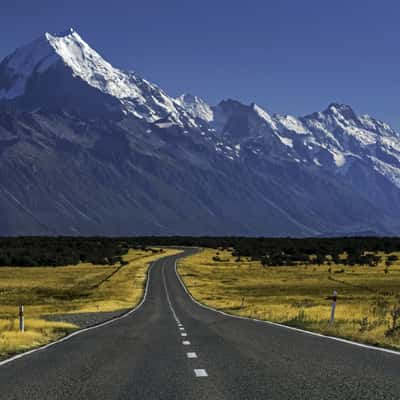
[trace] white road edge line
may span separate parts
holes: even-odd
[[[129,316],[137,311],[141,308],[145,301],[147,297],[150,279],[150,274],[153,268],[153,266],[158,260],[152,262],[147,270],[146,285],[144,294],[139,304],[124,314],[120,316],[106,321],[96,325],[75,331],[60,339],[37,348],[16,355],[10,358],[0,361],[0,367],[14,361],[44,350],[66,341],[74,337],[86,332],[103,327],[123,319]]]
[[[208,375],[205,369],[194,369],[195,376],[198,377],[208,377]]]
[[[184,290],[191,300],[199,306],[210,311],[232,318],[253,321],[264,324],[270,325],[305,334],[339,342],[351,345],[370,350],[387,353],[398,356],[400,356],[400,352],[398,351],[382,348],[377,347],[360,343],[345,339],[321,334],[277,323],[271,321],[255,319],[253,318],[234,315],[226,313],[203,304],[196,300],[190,293],[186,287],[177,271],[177,260],[175,260],[175,264],[174,269],[177,277]],[[182,257],[181,259],[186,258]]]

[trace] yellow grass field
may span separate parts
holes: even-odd
[[[218,251],[218,255],[221,261],[216,261],[212,258],[217,255],[217,251],[205,248],[202,252],[180,261],[178,270],[184,282],[193,296],[202,303],[232,314],[277,322],[329,335],[342,337],[370,344],[400,349],[400,327],[388,334],[392,321],[390,311],[400,303],[400,261],[391,266],[386,274],[384,263],[375,267],[332,265],[330,273],[327,265],[316,265],[289,267],[264,267],[258,262],[243,260],[237,263],[229,251]],[[331,309],[330,297],[335,289],[338,293],[335,322],[331,327],[329,321]]]
[[[161,257],[178,253],[176,249],[163,249],[161,253],[153,253],[149,251],[139,250],[130,250],[123,258],[129,263],[121,267],[119,263],[111,266],[96,265],[83,263],[76,266],[27,268],[11,267],[0,267],[0,358],[21,351],[44,344],[75,330],[77,326],[62,322],[53,322],[44,320],[41,316],[46,315],[71,313],[117,311],[135,306],[142,299],[149,263]],[[25,333],[19,333],[18,310],[18,304],[23,304],[25,308]]]

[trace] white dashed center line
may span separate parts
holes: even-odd
[[[179,328],[181,337],[187,337],[187,333],[183,331],[185,330],[182,324],[177,316],[175,311],[172,305],[167,286],[166,282],[164,269],[164,265],[161,272],[164,285],[165,292],[168,304],[171,312]],[[194,369],[195,376],[200,378],[203,377],[208,377],[208,375],[205,369]],[[188,359],[194,359],[198,358],[197,354],[194,352],[187,352],[186,354]],[[183,340],[181,344],[186,346],[191,345],[191,342],[187,340]]]
[[[180,324],[180,321],[176,314],[171,302],[168,290],[166,283],[165,275],[164,271],[164,267],[163,266],[162,273],[161,271],[162,275],[163,282],[168,304],[171,312],[177,324]]]
[[[208,377],[208,375],[205,369],[194,369],[195,376],[198,377]]]

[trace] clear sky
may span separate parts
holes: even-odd
[[[201,96],[213,105],[225,98],[233,98],[249,103],[254,101],[271,111],[300,115],[323,109],[331,102],[349,103],[357,112],[370,114],[387,121],[400,130],[400,2],[392,0],[273,0],[249,1],[225,0],[134,0],[114,1],[70,0],[63,2],[51,0],[14,0],[2,1],[0,13],[0,58],[6,56],[17,47],[31,41],[46,31],[57,33],[73,26],[87,42],[115,66],[136,71],[149,80],[158,84],[171,95],[187,92]]]

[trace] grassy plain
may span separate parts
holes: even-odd
[[[77,326],[68,323],[47,321],[41,317],[45,315],[91,312],[115,311],[132,307],[138,303],[142,297],[149,263],[161,257],[178,253],[178,250],[164,249],[162,253],[154,253],[142,250],[131,250],[122,258],[127,262],[126,266],[118,264],[108,266],[83,263],[75,266],[55,267],[0,267],[0,358],[21,351],[44,344],[75,330]],[[19,333],[18,314],[18,304],[25,304],[25,333]]]
[[[246,259],[237,262],[228,250],[205,249],[202,252],[180,261],[178,270],[184,282],[193,296],[202,303],[232,314],[277,322],[329,335],[342,337],[370,344],[400,349],[400,327],[390,331],[393,323],[391,312],[400,302],[400,261],[396,262],[385,271],[385,262],[387,255],[383,256],[382,263],[375,267],[364,266],[324,265],[300,265],[293,267],[263,267],[260,262]],[[338,293],[338,298],[334,325],[329,325],[331,302],[329,298],[335,289]]]

